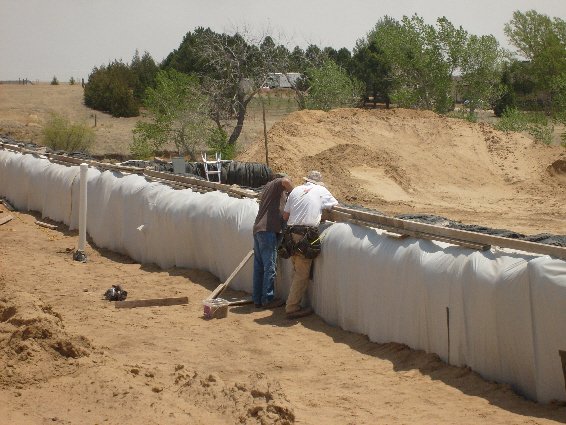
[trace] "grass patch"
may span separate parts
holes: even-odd
[[[554,126],[552,122],[544,113],[538,112],[523,112],[513,108],[508,108],[503,113],[498,123],[494,125],[495,128],[502,131],[509,131],[526,132],[531,135],[534,139],[548,145],[552,143],[552,135],[554,130]]]

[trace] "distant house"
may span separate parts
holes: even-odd
[[[300,78],[301,74],[296,72],[291,72],[286,74],[280,73],[273,73],[269,74],[268,78],[263,88],[291,88],[295,86],[298,79]]]

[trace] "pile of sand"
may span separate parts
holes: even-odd
[[[204,373],[193,370],[186,370],[183,365],[177,365],[175,375],[175,384],[179,386],[178,394],[182,398],[208,411],[216,411],[224,417],[237,418],[237,423],[250,425],[255,424],[268,425],[266,424],[285,425],[295,423],[295,416],[293,408],[283,391],[279,382],[269,380],[265,374],[259,372],[249,375],[246,380],[229,384],[223,381],[217,373]]]
[[[59,376],[68,375],[76,371],[77,365],[72,359],[88,356],[92,350],[89,340],[83,336],[70,334],[65,331],[61,316],[49,305],[34,296],[24,292],[7,290],[3,284],[0,288],[0,369],[6,372],[0,375],[0,387],[10,387],[41,382]]]
[[[327,187],[341,202],[374,208],[389,214],[416,213],[430,213],[473,224],[505,228],[526,233],[545,233],[566,234],[563,206],[566,202],[566,186],[564,166],[566,155],[564,148],[545,146],[522,134],[499,132],[486,123],[472,123],[439,115],[432,112],[400,109],[384,110],[339,109],[330,111],[302,111],[293,113],[274,125],[268,135],[269,162],[274,170],[287,172],[297,185],[309,169],[317,169],[323,172]],[[265,151],[262,143],[257,143],[239,156],[239,160],[264,162]]]

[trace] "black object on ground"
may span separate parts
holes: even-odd
[[[127,295],[127,291],[123,290],[120,286],[121,285],[112,285],[112,287],[107,290],[104,294],[104,298],[110,301],[122,301],[126,299]]]

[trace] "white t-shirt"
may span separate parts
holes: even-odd
[[[321,218],[322,209],[330,209],[339,203],[325,187],[307,182],[305,184],[295,187],[289,195],[284,208],[284,212],[289,213],[288,225],[318,226],[320,222]]]

